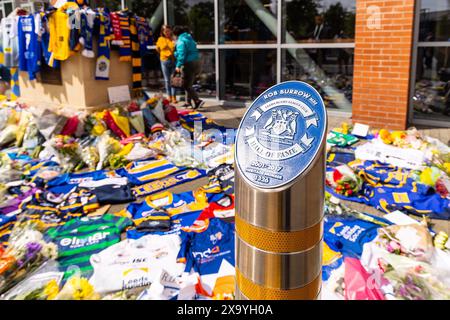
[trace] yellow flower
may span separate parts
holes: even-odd
[[[57,280],[50,280],[52,281],[48,282],[44,289],[44,293],[46,297],[47,295],[47,300],[51,300],[55,299],[55,298],[59,292],[59,287],[56,281]]]
[[[95,292],[93,287],[86,278],[84,278],[72,277],[69,281],[69,285],[72,286],[73,290],[73,299],[78,300],[95,300],[99,299],[99,295]]]
[[[392,144],[393,140],[391,135],[389,131],[385,129],[381,129],[379,132],[379,136],[382,141],[386,144]]]
[[[443,166],[446,172],[446,173],[450,175],[450,164],[449,162],[445,162]]]

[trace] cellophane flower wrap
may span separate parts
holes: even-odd
[[[42,263],[50,259],[57,259],[58,251],[56,244],[50,242],[46,242],[42,233],[38,231],[35,223],[30,221],[26,222],[18,222],[12,231],[9,241],[10,245],[7,249],[0,253],[0,294],[9,289],[22,280],[30,273],[37,269]]]

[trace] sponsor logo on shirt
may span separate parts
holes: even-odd
[[[76,248],[84,247],[100,243],[101,242],[107,238],[111,233],[112,232],[106,231],[104,232],[98,232],[86,238],[81,239],[74,236],[75,237],[70,237],[61,239],[59,243],[63,247],[67,247],[71,249]]]

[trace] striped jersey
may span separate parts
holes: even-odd
[[[48,230],[47,235],[50,240],[57,244],[58,248],[58,261],[62,269],[65,273],[64,277],[65,281],[79,270],[83,276],[89,276],[93,269],[90,263],[90,256],[121,241],[120,235],[123,230],[132,224],[131,220],[125,217],[120,217],[108,214],[95,217],[85,217],[74,219],[70,221],[61,227]]]
[[[130,182],[135,185],[140,185],[169,176],[182,170],[183,168],[178,167],[173,164],[169,161],[163,158],[159,159],[133,162],[123,168],[116,170],[117,174],[123,177],[127,177]]]
[[[214,199],[216,195],[210,195],[202,190],[192,192],[187,192],[179,194],[175,194],[168,192],[160,193],[152,196],[148,196],[142,203],[131,203],[121,214],[132,218],[136,227],[127,231],[127,238],[137,239],[149,233],[142,230],[139,226],[148,221],[160,219],[160,220],[167,219],[167,216],[170,217],[170,230],[166,231],[150,232],[153,234],[178,234],[182,227],[191,226],[198,217],[201,212],[209,205],[209,198]]]
[[[17,220],[17,216],[16,216],[15,212],[5,215],[0,215],[0,251],[7,248],[9,244],[8,241],[12,230]]]

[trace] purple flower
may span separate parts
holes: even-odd
[[[26,260],[29,260],[35,257],[36,254],[42,249],[42,245],[39,243],[35,242],[31,242],[26,244],[27,251],[26,254]]]
[[[18,268],[22,268],[24,264],[24,261],[20,259],[21,260],[17,260],[17,263],[16,261]]]

